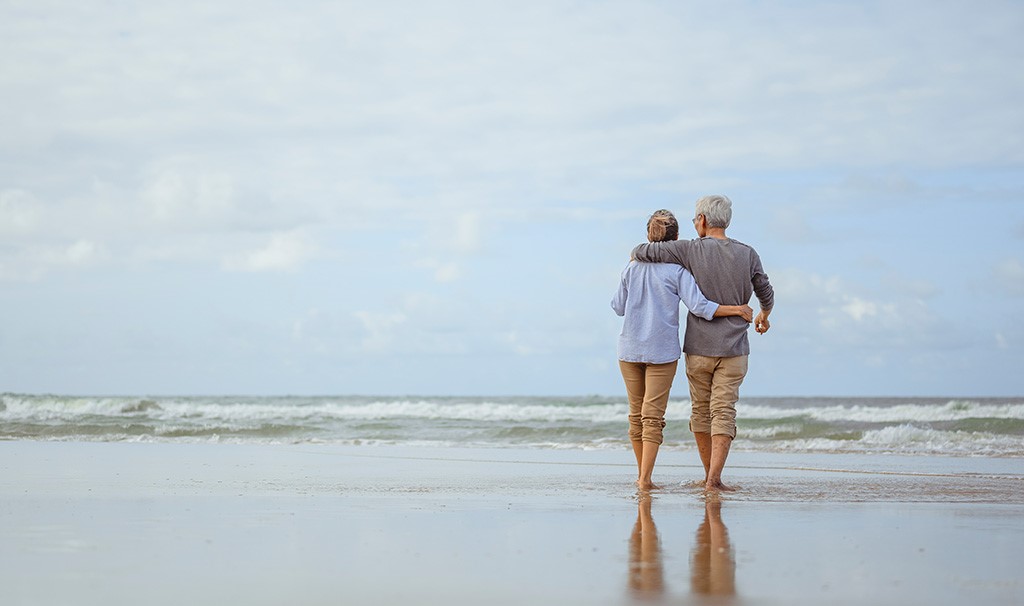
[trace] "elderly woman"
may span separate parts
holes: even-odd
[[[640,263],[632,260],[622,273],[619,288],[610,304],[616,314],[625,318],[618,342],[618,358],[629,401],[629,435],[638,466],[637,486],[641,491],[656,488],[651,479],[659,448],[663,440],[664,416],[681,352],[679,337],[679,301],[694,315],[710,320],[714,317],[740,316],[750,323],[754,311],[747,305],[720,305],[707,299],[701,292],[689,271],[678,264],[656,263]],[[679,233],[678,221],[668,210],[658,210],[650,217],[647,225],[649,242],[676,241]]]

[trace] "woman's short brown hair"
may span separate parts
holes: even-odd
[[[678,238],[679,230],[678,222],[673,214],[669,210],[662,209],[654,212],[649,219],[647,226],[648,230],[648,240],[651,242],[657,242],[675,240]]]

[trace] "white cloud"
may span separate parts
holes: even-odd
[[[18,189],[10,189],[0,192],[0,234],[15,235],[31,232],[36,228],[39,218],[38,202],[31,193]]]
[[[464,253],[474,253],[480,250],[482,239],[482,221],[480,212],[466,212],[461,214],[456,218],[455,225],[454,236],[452,240],[452,244],[457,251]]]
[[[232,178],[224,172],[201,172],[197,174],[190,174],[177,168],[164,168],[153,175],[143,189],[142,199],[147,204],[155,220],[167,222],[207,223],[211,221],[222,221],[230,216],[234,208],[234,187]]]
[[[0,88],[11,109],[0,121],[20,143],[73,133],[92,142],[106,140],[161,159],[186,148],[213,150],[252,177],[271,172],[297,182],[309,177],[324,185],[364,175],[371,181],[417,180],[428,188],[484,184],[492,196],[477,198],[476,204],[491,204],[496,192],[510,196],[534,184],[572,195],[590,188],[605,190],[621,178],[674,178],[698,168],[733,169],[737,164],[780,167],[843,165],[877,166],[892,162],[933,165],[1019,158],[1020,151],[1002,134],[1022,124],[1015,102],[1021,87],[1012,77],[1018,48],[1012,21],[954,5],[932,10],[926,23],[913,5],[861,7],[818,6],[776,15],[779,7],[609,3],[581,10],[573,3],[480,4],[470,2],[402,3],[403,19],[395,20],[393,5],[312,3],[301,14],[268,5],[256,12],[184,1],[172,9],[146,5],[133,12],[58,10],[43,3],[6,16],[2,31],[12,50],[0,64],[10,76]],[[160,212],[177,209],[182,195],[195,196],[203,187],[165,175],[155,182]],[[96,33],[89,37],[58,37],[61,19]],[[30,112],[40,117],[27,132],[22,117]],[[220,199],[223,183],[214,182],[208,195]]]
[[[846,348],[911,350],[923,347],[945,348],[963,346],[967,337],[952,324],[946,327],[939,313],[927,302],[910,294],[887,291],[882,295],[874,295],[864,286],[838,275],[827,277],[797,269],[786,269],[775,272],[772,278],[778,304],[773,314],[773,326],[788,331],[787,340],[793,345],[818,349],[841,349]]]
[[[443,261],[433,258],[422,258],[414,261],[413,264],[417,267],[426,269],[432,272],[435,282],[442,284],[455,282],[462,278],[462,270],[459,263],[452,261]]]
[[[857,297],[848,297],[848,300],[840,307],[844,312],[856,321],[859,322],[867,318],[874,318],[878,316],[881,306],[874,302],[861,299]]]
[[[353,313],[354,317],[361,321],[367,334],[361,341],[364,353],[387,353],[402,346],[398,339],[397,329],[407,324],[409,318],[404,312],[382,312],[378,311],[372,312],[360,311]]]
[[[104,244],[86,239],[82,239],[67,243],[28,246],[17,250],[12,254],[0,255],[0,279],[13,280],[39,280],[47,273],[54,270],[90,268],[110,258],[110,254]]]
[[[131,11],[75,11],[42,2],[0,15],[0,33],[12,50],[0,58],[0,92],[5,100],[0,160],[21,158],[26,147],[42,146],[64,174],[79,175],[61,191],[44,191],[46,199],[67,201],[98,173],[124,198],[111,209],[113,229],[138,237],[123,250],[153,245],[154,230],[172,236],[188,230],[218,234],[320,225],[334,229],[385,228],[397,219],[429,217],[428,232],[442,240],[420,252],[429,259],[479,251],[497,215],[593,212],[597,202],[628,194],[633,183],[652,180],[672,188],[714,181],[738,167],[805,169],[816,166],[958,165],[992,158],[1009,163],[1020,150],[1002,135],[1024,125],[1017,107],[1021,85],[1001,75],[1016,70],[1016,32],[1005,20],[953,5],[930,11],[925,24],[911,7],[815,6],[765,22],[760,5],[706,8],[694,5],[606,3],[581,11],[568,1],[509,5],[466,2],[402,3],[406,19],[394,20],[394,5],[313,3],[300,13],[268,5],[256,12],[186,0],[173,8],[146,5]],[[54,166],[38,162],[18,177],[28,183],[48,183]],[[783,215],[790,236],[813,239],[812,225]],[[434,272],[439,282],[458,279],[458,257]],[[60,36],[61,23],[73,23],[94,36]],[[205,257],[219,260],[224,252],[209,243]],[[894,177],[885,187],[914,187]],[[36,220],[22,214],[19,226]],[[973,109],[966,126],[963,107]]]
[[[417,267],[423,268],[432,272],[434,280],[439,283],[451,283],[463,279],[466,262],[478,257],[484,246],[484,225],[488,222],[487,229],[496,230],[495,219],[484,219],[481,211],[467,211],[449,215],[431,216],[427,219],[428,226],[422,238],[406,245],[417,258],[413,263]],[[494,216],[493,212],[487,214]]]
[[[62,262],[78,266],[91,264],[107,256],[106,252],[100,244],[87,240],[79,240],[62,251],[58,258]]]
[[[247,252],[230,254],[223,259],[223,267],[228,270],[253,272],[270,271],[288,271],[295,270],[315,255],[317,248],[310,240],[309,236],[302,232],[294,231],[285,233],[274,234],[266,244],[254,250]]]

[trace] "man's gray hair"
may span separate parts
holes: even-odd
[[[732,213],[732,203],[730,199],[723,195],[708,195],[697,200],[695,216],[704,215],[707,223],[707,227],[722,228],[726,228],[730,225]]]

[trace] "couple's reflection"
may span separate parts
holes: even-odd
[[[721,500],[709,499],[706,503],[704,518],[697,530],[690,560],[690,580],[691,592],[696,595],[725,596],[735,596],[735,562],[727,530],[721,518]],[[639,498],[637,519],[630,539],[629,562],[629,591],[634,598],[643,600],[658,599],[665,595],[664,568],[660,538],[651,513],[651,497],[643,493]]]
[[[721,501],[709,498],[706,503],[705,516],[697,531],[691,558],[691,591],[696,595],[730,596],[735,595],[735,561],[729,538],[728,531],[721,518]]]

